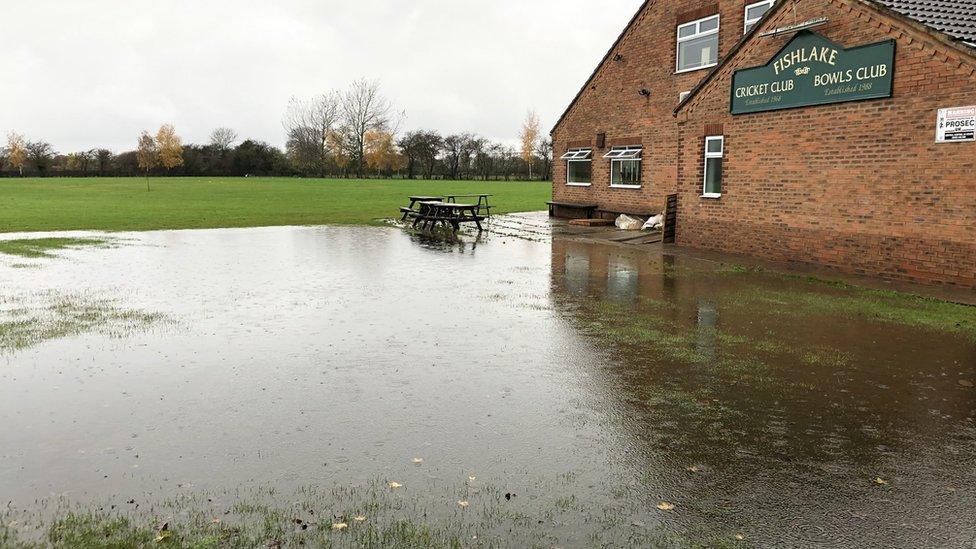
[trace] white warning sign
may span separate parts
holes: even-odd
[[[976,141],[976,106],[969,106],[967,107],[961,107],[940,109],[938,113],[937,130],[937,134],[936,141],[940,143],[966,141]]]

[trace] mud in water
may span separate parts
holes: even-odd
[[[456,513],[456,485],[474,476],[525,517],[543,517],[520,526],[545,532],[545,540],[564,545],[641,543],[634,530],[667,534],[676,544],[806,546],[970,546],[976,538],[976,309],[758,271],[663,251],[584,243],[548,235],[542,219],[499,218],[496,230],[478,241],[466,236],[453,243],[389,228],[273,228],[125,234],[125,245],[104,249],[69,249],[20,269],[22,258],[0,259],[0,287],[9,300],[58,292],[169,320],[146,329],[72,331],[0,353],[0,493],[10,509],[29,511],[48,498],[95,504],[162,501],[183,494],[240,492],[270,486],[284,493],[304,488],[395,481],[407,489],[451,501]]]

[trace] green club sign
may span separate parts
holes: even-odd
[[[731,94],[731,114],[745,114],[817,105],[891,97],[894,72],[895,40],[846,49],[813,32],[801,31],[765,66],[739,70],[734,73]]]

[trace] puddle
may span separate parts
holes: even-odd
[[[13,511],[29,514],[60,500],[136,512],[127,501],[144,502],[139,512],[170,517],[173,498],[221,513],[274,488],[270,505],[285,506],[323,490],[331,495],[314,498],[319,512],[355,514],[355,505],[333,500],[333,485],[361,491],[395,480],[415,503],[373,504],[375,509],[419,509],[470,545],[472,536],[531,545],[688,545],[969,546],[976,537],[976,388],[976,341],[973,309],[727,267],[694,258],[548,237],[543,223],[504,220],[478,243],[467,237],[450,243],[392,228],[278,228],[130,233],[123,248],[68,250],[28,271],[0,264],[0,288],[13,297],[55,292],[108,299],[117,308],[163,315],[181,328],[64,334],[0,356],[0,493]],[[462,498],[476,520],[458,514]],[[483,488],[468,492],[469,475]]]

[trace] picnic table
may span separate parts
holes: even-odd
[[[406,221],[406,219],[417,212],[414,208],[418,202],[439,202],[444,200],[444,196],[409,196],[410,203],[409,207],[401,207],[400,210],[403,214],[401,221]]]
[[[457,195],[446,195],[446,202],[452,203],[457,202],[457,198],[465,198],[470,199],[477,198],[478,214],[480,216],[483,210],[486,218],[491,216],[491,209],[492,207],[489,203],[489,199],[494,195],[488,194],[461,194]]]
[[[426,228],[433,228],[439,223],[445,226],[450,225],[454,232],[458,231],[461,223],[475,222],[479,232],[483,230],[481,223],[485,218],[479,214],[482,204],[464,204],[453,202],[429,201],[419,201],[419,210],[414,216],[414,227],[420,225]]]

